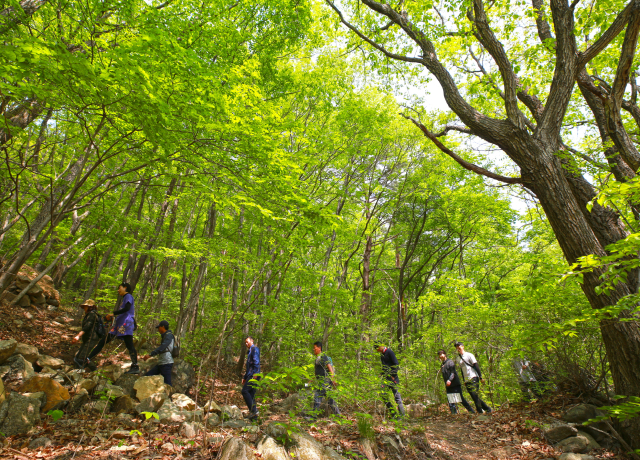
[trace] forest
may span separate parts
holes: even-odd
[[[603,401],[632,448],[640,449],[640,338],[638,311],[640,280],[640,111],[637,81],[640,4],[639,0],[466,0],[462,1],[290,0],[145,0],[0,0],[0,293],[9,288],[24,265],[50,277],[67,305],[95,299],[104,314],[117,306],[117,285],[129,282],[136,300],[137,340],[155,340],[158,320],[167,320],[192,362],[211,374],[221,367],[244,369],[248,334],[260,347],[263,373],[288,378],[312,362],[312,344],[320,340],[335,365],[341,401],[362,408],[375,397],[380,362],[372,344],[383,342],[398,355],[404,398],[411,401],[445,402],[437,351],[443,347],[453,357],[458,340],[479,359],[485,376],[484,397],[494,408],[523,398],[511,361],[524,358],[540,362],[557,389]]]

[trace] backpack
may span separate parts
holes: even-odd
[[[103,319],[100,315],[96,315],[97,318],[94,325],[94,329],[97,337],[100,338],[104,337],[106,333],[106,329],[104,324]]]
[[[174,359],[179,357],[180,353],[180,345],[177,338],[174,334],[173,339],[173,347],[171,351],[171,355]]]

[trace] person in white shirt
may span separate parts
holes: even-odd
[[[455,347],[459,355],[456,362],[460,365],[465,382],[465,385],[475,404],[478,413],[489,413],[493,411],[485,402],[481,400],[478,394],[479,390],[479,382],[484,382],[479,365],[474,355],[464,350],[464,346],[462,342],[456,342]]]

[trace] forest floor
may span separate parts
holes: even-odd
[[[122,420],[108,415],[74,414],[55,423],[45,415],[35,431],[27,435],[4,438],[0,446],[0,458],[77,460],[101,458],[179,458],[214,459],[218,457],[224,440],[231,436],[244,438],[248,443],[255,443],[270,422],[279,421],[307,432],[323,444],[330,446],[347,458],[366,458],[355,416],[347,407],[342,407],[344,414],[340,421],[321,419],[311,424],[301,419],[289,420],[289,414],[273,411],[263,405],[258,432],[220,427],[210,428],[193,439],[184,439],[177,426],[134,420],[136,427],[127,427],[123,440]],[[564,409],[581,401],[557,395],[543,402],[515,404],[482,417],[469,414],[450,415],[445,405],[428,407],[423,416],[405,419],[400,423],[387,422],[375,416],[372,423],[377,459],[419,459],[430,458],[470,460],[475,459],[554,459],[561,454],[545,441],[541,431],[543,425],[559,420]],[[41,353],[60,358],[70,364],[77,345],[69,343],[75,331],[72,311],[11,307],[0,307],[0,340],[12,339],[37,346]],[[220,404],[233,404],[245,409],[234,370],[219,374],[214,387],[214,400]],[[31,440],[44,436],[52,440],[54,445],[33,450],[28,447]],[[589,453],[596,458],[625,458],[621,453],[603,449]],[[109,355],[102,363],[126,360],[124,351]]]

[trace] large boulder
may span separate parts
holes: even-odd
[[[586,451],[589,445],[589,442],[587,438],[582,436],[573,436],[565,439],[559,442],[556,446],[557,449],[563,452],[581,453]]]
[[[168,398],[157,412],[159,416],[161,423],[170,424],[182,423],[188,419],[188,414],[181,410],[170,400]]]
[[[111,412],[118,414],[123,413],[128,413],[134,411],[135,404],[133,400],[129,395],[123,395],[115,399],[111,407]]]
[[[136,411],[139,415],[143,412],[155,412],[157,413],[164,403],[167,398],[167,395],[163,393],[157,393],[151,395],[139,403],[135,408]]]
[[[586,452],[597,449],[600,449],[601,446],[595,440],[591,435],[587,433],[579,430],[577,436],[586,438],[588,444],[587,445]]]
[[[32,378],[35,374],[32,364],[27,361],[20,355],[13,355],[4,363],[9,366],[9,372],[2,378],[7,382],[19,384]]]
[[[220,407],[212,400],[210,400],[204,405],[203,410],[207,413],[211,412],[219,415],[222,411]]]
[[[122,374],[114,383],[118,386],[128,395],[132,397],[136,397],[136,391],[134,388],[135,382],[141,377],[137,374]]]
[[[567,422],[580,424],[601,415],[605,415],[605,413],[597,409],[597,407],[593,405],[589,404],[580,404],[573,407],[563,414],[562,419]]]
[[[46,355],[40,355],[36,362],[41,368],[48,367],[55,370],[62,369],[65,364],[63,360]]]
[[[171,396],[173,402],[179,409],[188,411],[197,410],[197,405],[193,400],[187,396],[179,393],[176,393]]]
[[[15,349],[14,354],[19,354],[23,356],[26,360],[32,364],[36,362],[40,355],[37,347],[22,343],[18,343]]]
[[[242,412],[237,406],[233,405],[225,405],[221,407],[222,415],[223,420],[236,420],[242,418]]]
[[[578,430],[570,425],[558,423],[560,424],[555,424],[543,431],[544,435],[549,442],[554,443],[561,441],[569,437],[577,436]]]
[[[264,436],[258,443],[256,449],[261,455],[261,458],[265,460],[287,460],[290,458],[287,454],[284,448],[277,443],[274,439],[269,436]]]
[[[102,377],[108,380],[113,383],[117,381],[124,372],[121,366],[116,364],[111,364],[100,369],[100,373]]]
[[[178,393],[186,394],[191,389],[195,383],[196,375],[195,371],[192,365],[181,359],[176,359],[172,371],[172,388]]]
[[[19,389],[20,392],[27,392],[31,393],[40,392],[45,392],[47,400],[43,410],[44,414],[62,401],[70,400],[70,394],[66,388],[56,381],[48,377],[37,375],[31,378],[22,385]]]
[[[0,407],[0,430],[5,436],[9,436],[27,433],[40,419],[40,401],[34,398],[27,397],[13,391],[6,400]]]
[[[84,378],[78,382],[76,386],[75,384],[76,389],[84,389],[88,391],[88,392],[92,390],[97,386],[97,382],[95,380],[87,378]]]
[[[239,439],[235,437],[230,437],[223,445],[221,451],[221,455],[219,460],[253,460],[255,457],[252,451],[244,442]]]
[[[0,364],[4,363],[7,359],[13,355],[18,344],[16,340],[12,339],[8,340],[0,340]]]
[[[38,391],[40,392],[30,393],[23,393],[23,395],[32,398],[39,400],[41,412],[43,410],[46,405],[47,399],[46,393],[42,392],[44,391]]]
[[[136,390],[136,398],[141,401],[156,393],[163,393],[169,396],[172,392],[172,387],[165,384],[163,376],[159,375],[153,376],[145,376],[138,379],[134,384],[134,390]]]
[[[324,446],[318,442],[310,435],[304,432],[298,432],[296,433],[291,433],[290,437],[293,444],[289,451],[299,460],[318,460],[343,459],[343,457],[337,454],[333,449]]]

